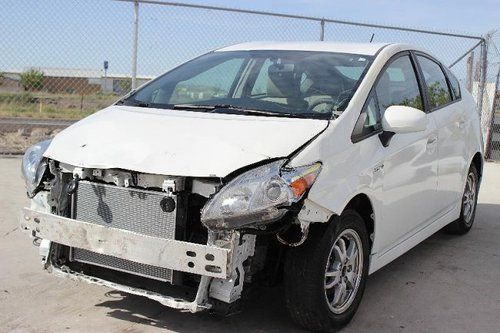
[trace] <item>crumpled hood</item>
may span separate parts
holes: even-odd
[[[178,176],[223,177],[240,168],[256,162],[271,158],[284,157],[288,155],[326,128],[328,121],[307,119],[251,116],[207,113],[122,106],[111,106],[76,123],[61,132],[55,137],[43,156],[75,166],[91,168],[118,168],[148,173]]]

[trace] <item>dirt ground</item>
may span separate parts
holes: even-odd
[[[20,158],[0,158],[0,332],[197,332],[299,332],[300,330],[292,324],[285,310],[281,288],[258,288],[254,290],[243,313],[227,318],[217,318],[204,313],[198,314],[181,313],[144,298],[122,294],[104,288],[57,278],[42,270],[38,255],[38,250],[18,228],[19,209],[27,203],[20,174]],[[500,332],[500,164],[488,163],[485,168],[483,186],[481,190],[476,220],[473,230],[467,235],[459,237],[438,233],[379,271],[369,277],[365,294],[357,315],[344,332]]]
[[[10,132],[0,132],[0,153],[7,154],[5,153],[14,154],[22,154],[27,148],[36,143],[53,137],[61,130],[59,129],[55,129],[39,127],[38,128],[28,129],[20,129],[16,131]]]

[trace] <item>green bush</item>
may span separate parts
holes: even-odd
[[[38,91],[42,89],[43,87],[44,74],[41,71],[34,68],[32,68],[20,74],[20,82],[24,89],[24,90],[29,91]]]
[[[0,103],[18,103],[23,104],[34,103],[36,100],[32,93],[30,92],[24,92],[20,93],[4,93],[0,94]]]

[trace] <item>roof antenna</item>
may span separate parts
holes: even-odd
[[[372,34],[369,42],[371,43],[373,41],[374,37],[375,34],[373,32]]]

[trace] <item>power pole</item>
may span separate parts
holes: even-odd
[[[324,41],[325,25],[325,21],[322,19],[320,22],[320,41]]]

